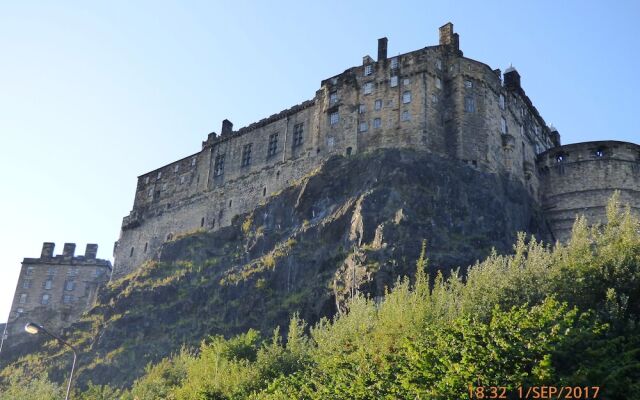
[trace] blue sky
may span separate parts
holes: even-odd
[[[55,241],[57,255],[65,242],[75,242],[81,254],[87,241],[98,243],[100,258],[110,258],[122,219],[131,208],[138,175],[198,151],[208,132],[220,130],[220,122],[227,117],[238,128],[313,97],[322,80],[359,64],[366,53],[375,58],[378,37],[389,37],[389,56],[438,43],[438,27],[449,21],[453,22],[465,55],[504,70],[512,62],[522,76],[522,85],[546,121],[558,127],[564,143],[603,139],[640,142],[638,119],[640,2],[552,1],[429,1],[401,2],[351,1],[229,2],[195,1],[25,2],[0,0],[0,175],[2,186],[0,202],[0,321],[8,316],[22,257],[39,257],[42,241]]]

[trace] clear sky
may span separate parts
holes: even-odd
[[[503,70],[512,62],[522,76],[522,86],[547,122],[559,128],[563,143],[603,139],[640,142],[637,107],[640,90],[640,2],[634,1],[398,1],[264,1],[134,1],[85,2],[0,0],[0,319],[8,317],[22,258],[39,256],[43,241],[55,242],[58,255],[64,242],[75,242],[81,255],[87,242],[99,243],[98,257],[111,259],[122,219],[132,206],[137,176],[197,151],[209,132],[220,131],[221,120],[228,118],[238,128],[313,97],[322,80],[361,63],[363,55],[377,56],[377,38],[389,37],[389,56],[437,44],[439,26],[453,21],[464,55]]]

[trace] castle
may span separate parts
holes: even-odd
[[[585,212],[592,221],[601,220],[607,199],[615,189],[621,190],[621,199],[640,211],[640,145],[610,141],[560,145],[559,131],[547,125],[521,86],[519,73],[511,66],[503,73],[481,62],[464,57],[452,24],[448,23],[440,28],[439,44],[393,57],[387,55],[387,38],[379,38],[377,60],[365,55],[362,64],[323,81],[314,98],[236,131],[230,121],[223,120],[221,134],[210,133],[199,152],[139,176],[132,211],[123,220],[120,238],[114,248],[114,278],[122,277],[153,256],[163,243],[181,234],[198,230],[213,230],[230,224],[234,216],[250,211],[269,196],[300,179],[335,154],[348,156],[380,148],[410,148],[447,156],[482,171],[504,174],[523,183],[548,214],[548,222],[555,239],[566,239],[576,213]]]
[[[567,240],[576,214],[583,213],[592,222],[603,221],[608,198],[618,189],[622,201],[640,213],[640,146],[631,142],[603,141],[561,145],[558,131],[546,123],[523,90],[519,73],[513,66],[502,72],[481,62],[464,57],[452,24],[448,23],[440,28],[439,44],[393,57],[387,55],[387,38],[379,38],[377,60],[365,55],[362,64],[323,81],[312,99],[235,131],[231,122],[224,119],[220,134],[210,133],[199,152],[139,176],[132,210],[123,220],[120,236],[114,247],[113,280],[122,277],[156,255],[164,243],[187,233],[202,230],[211,231],[230,225],[234,217],[249,212],[272,195],[297,182],[335,155],[350,156],[382,148],[407,148],[456,160],[467,167],[487,173],[504,175],[523,186],[543,213],[553,240]],[[106,279],[106,270],[111,268],[107,261],[96,259],[92,247],[83,258],[75,258],[66,244],[63,256],[52,257],[52,246],[46,242],[40,259],[25,259],[12,310],[13,316],[33,313],[47,294],[45,266],[60,265],[59,277],[68,275],[69,268],[79,265],[78,271],[93,271],[87,266],[103,268],[103,274],[86,278],[83,298],[73,313],[58,313],[54,322],[61,326],[89,306],[95,288]],[[39,273],[29,287],[24,286],[32,267]],[[53,286],[62,287],[64,281],[59,278]],[[25,292],[30,303],[20,303]]]

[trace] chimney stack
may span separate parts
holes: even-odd
[[[55,243],[49,242],[44,242],[42,248],[41,254],[41,258],[52,258],[55,245]]]
[[[87,260],[91,260],[96,259],[97,254],[98,246],[97,244],[87,244],[86,247],[85,253],[85,257]]]
[[[439,44],[442,46],[451,46],[455,51],[459,51],[459,37],[457,33],[454,33],[453,26],[452,22],[448,22],[448,23],[439,28]]]
[[[378,55],[377,60],[378,62],[383,61],[387,59],[387,51],[388,39],[385,37],[378,39]]]
[[[226,136],[231,134],[232,132],[233,124],[228,119],[224,119],[222,123],[221,136]]]
[[[504,86],[508,89],[521,89],[521,78],[519,74],[516,69],[512,65],[510,67],[506,69],[504,75],[503,74],[504,80]]]
[[[63,257],[70,257],[70,258],[74,257],[75,250],[76,244],[74,243],[65,243],[63,249]]]

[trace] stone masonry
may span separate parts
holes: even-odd
[[[98,246],[94,244],[87,244],[84,256],[75,256],[75,243],[64,243],[63,254],[53,256],[55,243],[45,242],[43,246],[40,258],[24,258],[15,293],[7,326],[7,335],[4,345],[12,347],[28,341],[29,335],[24,332],[24,326],[29,320],[43,325],[52,332],[58,332],[78,319],[80,315],[94,304],[98,288],[109,281],[112,269],[110,261],[96,258]]]
[[[634,196],[636,207],[640,184],[638,180],[639,146],[630,143],[609,146],[604,158],[583,167],[566,164],[567,175],[555,175],[548,157],[554,158],[557,148],[572,154],[576,149],[560,145],[560,136],[557,130],[547,125],[522,88],[520,74],[511,66],[504,73],[481,62],[464,57],[452,24],[448,23],[441,27],[439,44],[397,56],[387,57],[388,40],[384,37],[378,40],[377,60],[365,55],[361,64],[323,81],[312,99],[235,131],[231,122],[224,119],[220,133],[210,133],[199,152],[139,176],[132,210],[123,220],[120,237],[114,248],[114,278],[122,277],[156,254],[164,242],[196,230],[213,230],[229,225],[234,217],[250,211],[270,196],[293,184],[316,169],[333,154],[348,156],[381,148],[410,148],[456,159],[471,168],[506,176],[523,184],[532,197],[549,208],[552,228],[558,230],[557,237],[563,237],[570,214],[577,209],[602,209],[606,195],[619,186],[626,189],[625,199]],[[599,193],[590,204],[573,204],[580,195],[573,195],[570,186]],[[608,167],[608,173],[596,172],[599,167]],[[584,155],[594,146],[586,145]],[[624,160],[616,158],[624,152]],[[624,166],[623,173],[616,168]]]

